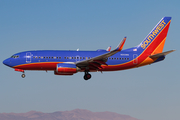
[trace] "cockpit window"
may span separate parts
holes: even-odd
[[[11,56],[11,58],[19,58],[19,56],[18,55],[15,55]]]

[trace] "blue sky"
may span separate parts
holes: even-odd
[[[150,120],[154,119],[161,120],[179,120],[180,98],[179,55],[180,53],[178,49],[180,43],[179,39],[180,23],[179,24],[180,17],[179,13],[180,9],[180,1],[174,0],[155,0],[147,1],[135,0],[137,1],[129,0],[124,1],[116,0],[109,1],[103,0],[93,0],[89,1],[77,0],[68,0],[64,1],[52,0],[1,0],[0,3],[0,54],[1,52],[0,61],[0,93],[1,97],[0,102],[0,113],[7,112],[27,112],[33,110],[45,112],[49,112],[71,110],[78,108],[83,109],[87,109],[95,112],[100,111],[109,111],[132,116],[139,119]],[[138,45],[146,36],[163,16],[171,16],[172,20],[164,49],[164,51],[176,49],[174,53],[169,54],[164,61],[143,67],[129,70],[112,72],[96,73],[92,73],[92,79],[88,81],[83,80],[84,73],[78,73],[72,76],[55,76],[53,72],[37,71],[26,71],[26,78],[22,80],[20,72],[16,72],[12,69],[2,64],[2,61],[15,53],[28,50],[75,50],[79,48],[81,50],[90,50],[105,49],[109,46],[115,48],[125,35],[127,38],[124,49]]]

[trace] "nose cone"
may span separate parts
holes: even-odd
[[[10,59],[9,58],[3,61],[4,66],[5,65],[11,67],[10,64]]]
[[[7,63],[7,59],[2,62],[4,63],[2,64],[7,65],[8,61]]]

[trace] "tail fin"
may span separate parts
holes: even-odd
[[[168,31],[170,25],[171,19],[171,17],[163,17],[159,22],[147,36],[137,47],[139,52],[141,53],[145,51],[150,55],[150,54],[154,54],[161,53],[163,51],[164,45]]]

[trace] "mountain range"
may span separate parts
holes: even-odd
[[[45,113],[36,111],[32,111],[25,113],[0,113],[0,120],[139,120],[128,115],[124,115],[111,112],[105,111],[107,112],[92,112],[88,110],[80,109],[74,109],[76,110],[66,111],[59,111],[51,113]]]

